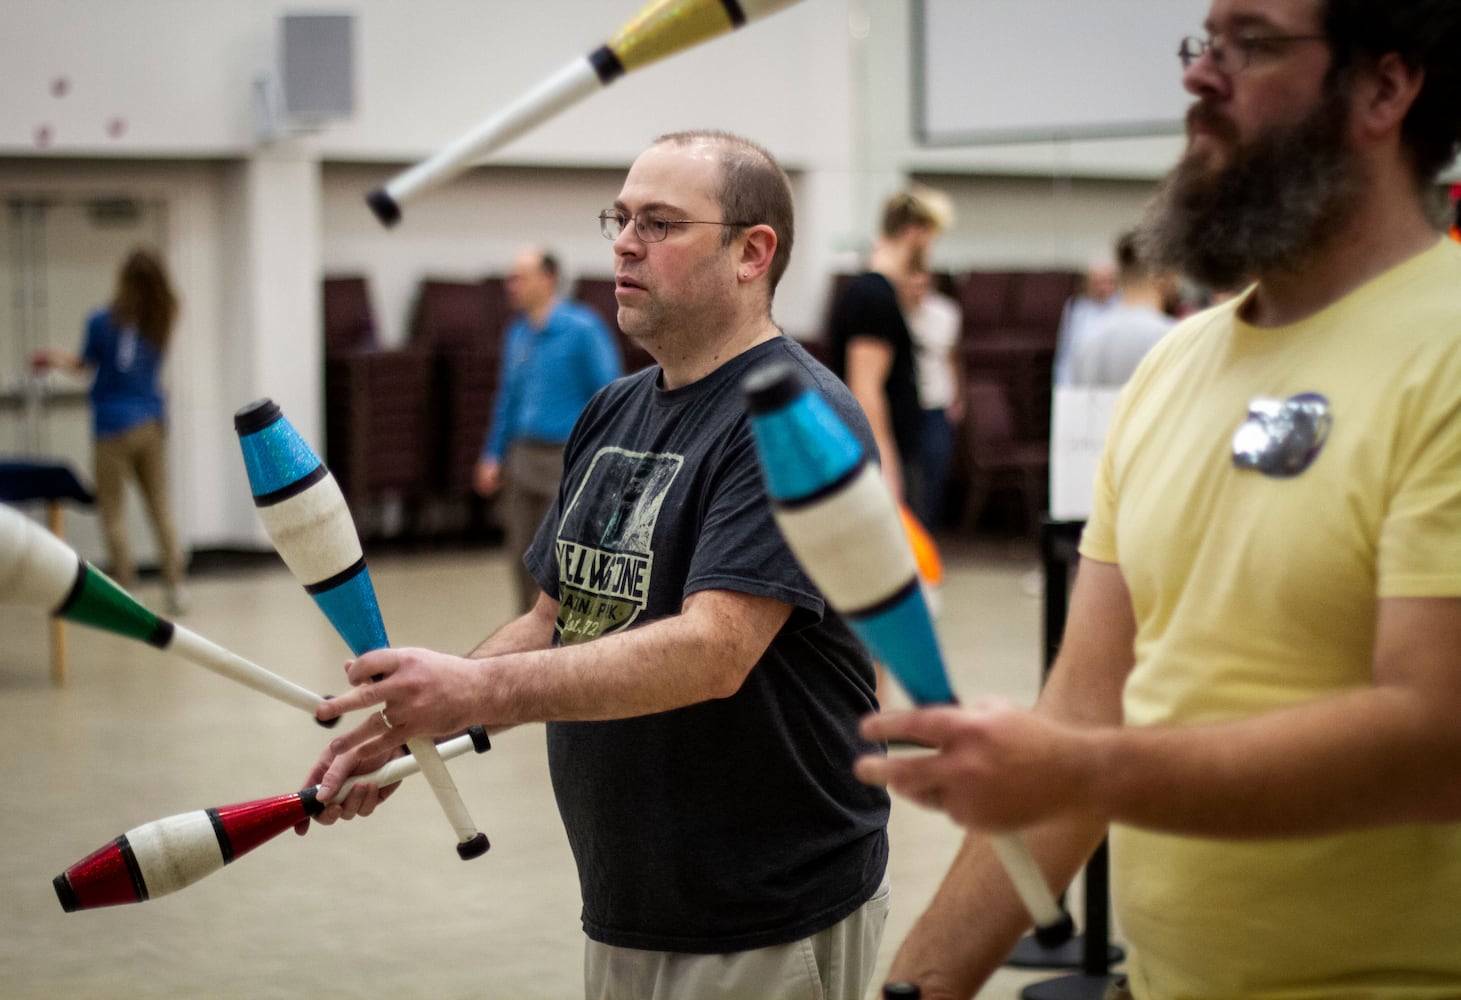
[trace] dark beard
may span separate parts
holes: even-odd
[[[1214,173],[1203,165],[1202,158],[1189,153],[1165,179],[1146,211],[1138,232],[1146,257],[1215,290],[1233,290],[1263,274],[1297,270],[1327,245],[1343,225],[1364,178],[1360,163],[1348,149],[1344,133],[1349,95],[1332,89],[1317,108],[1296,124],[1271,129],[1236,149],[1231,162]],[[1198,104],[1188,117],[1199,118],[1212,114]],[[1219,119],[1215,124],[1226,141],[1233,135]]]

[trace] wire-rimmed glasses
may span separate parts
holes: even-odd
[[[1305,41],[1328,41],[1327,35],[1270,34],[1266,35],[1247,33],[1229,37],[1220,33],[1214,33],[1205,37],[1193,35],[1181,39],[1177,53],[1184,69],[1189,69],[1205,54],[1210,55],[1214,66],[1219,72],[1231,75],[1247,69],[1255,54],[1276,54],[1281,47],[1289,43]]]
[[[644,243],[653,243],[666,240],[671,226],[692,224],[743,227],[753,223],[674,219],[662,218],[651,213],[637,213],[632,215],[620,209],[606,209],[599,214],[602,235],[609,240],[616,240],[632,220],[637,237]]]

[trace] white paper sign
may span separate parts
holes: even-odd
[[[1095,477],[1109,424],[1121,389],[1060,386],[1054,390],[1052,409],[1050,464],[1050,514],[1053,520],[1086,520],[1090,514]]]

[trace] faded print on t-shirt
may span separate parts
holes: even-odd
[[[607,446],[596,452],[561,521],[557,541],[560,607],[556,627],[563,646],[584,641],[628,627],[646,607],[653,571],[652,538],[668,489],[685,462],[683,456],[630,451]]]

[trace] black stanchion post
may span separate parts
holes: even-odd
[[[1019,994],[1025,1000],[1101,1000],[1111,978],[1108,970],[1125,956],[1123,950],[1110,944],[1108,856],[1104,840],[1085,866],[1084,932],[1057,948],[1043,948],[1032,934],[1019,942],[1004,963],[1013,967],[1039,969],[1079,969],[1077,974],[1030,985]],[[1084,521],[1053,521],[1048,517],[1041,520],[1040,547],[1043,581],[1043,681],[1053,665],[1063,636],[1068,611],[1071,568],[1078,560],[1078,544]]]

